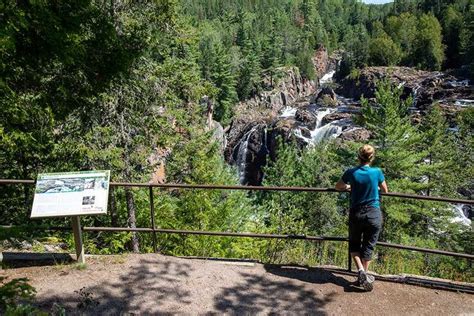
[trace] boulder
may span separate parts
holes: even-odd
[[[353,127],[355,128],[350,128],[342,132],[339,138],[345,141],[363,142],[369,140],[371,136],[371,132],[366,129],[361,127]]]
[[[314,101],[318,106],[329,107],[334,107],[338,105],[337,97],[336,94],[332,88],[326,87],[320,91],[314,99]]]
[[[304,124],[306,126],[311,130],[315,128],[317,123],[317,119],[316,115],[307,108],[300,108],[296,111],[295,115],[295,119],[300,122]]]
[[[352,114],[348,113],[339,112],[335,112],[327,115],[323,117],[322,121],[322,125],[324,125],[330,122],[343,119],[348,119],[352,118]]]
[[[307,138],[311,138],[311,133],[309,129],[305,127],[301,127],[300,129],[301,135]]]

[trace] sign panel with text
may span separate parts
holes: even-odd
[[[109,188],[110,171],[106,171],[90,171],[59,173],[49,173],[39,174],[37,179],[31,217],[32,218],[67,216],[92,215],[107,214],[107,208]]]

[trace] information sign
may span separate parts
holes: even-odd
[[[110,171],[90,171],[59,173],[49,173],[39,174],[37,179],[33,204],[31,218],[90,215],[106,214],[107,208],[110,175]]]

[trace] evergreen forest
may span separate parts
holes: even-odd
[[[420,71],[449,73],[464,79],[471,92],[474,78],[474,0],[399,0],[383,5],[366,4],[357,0],[202,0],[106,1],[99,0],[55,1],[2,1],[0,3],[0,179],[35,179],[39,173],[84,170],[111,170],[111,181],[149,183],[160,164],[167,183],[239,185],[237,165],[228,163],[209,123],[207,101],[213,104],[213,120],[226,131],[235,126],[240,106],[279,85],[287,69],[295,69],[304,82],[317,82],[324,74],[317,71],[313,62],[315,51],[322,48],[339,59],[335,79],[354,78],[366,67],[409,67]],[[374,164],[383,170],[391,192],[473,199],[474,187],[474,109],[471,103],[447,114],[444,107],[434,102],[423,109],[420,120],[414,120],[409,111],[415,96],[405,96],[402,86],[380,79],[373,98],[361,98],[357,122],[372,135],[366,142],[329,138],[313,146],[300,146],[294,138],[278,140],[278,153],[263,166],[263,186],[333,187],[346,169],[356,164],[356,149],[368,142],[378,150]],[[155,189],[154,194],[155,223],[159,228],[347,237],[348,194],[271,191]],[[347,266],[347,243],[164,234],[157,234],[158,252],[169,255],[258,259],[270,263]],[[384,225],[381,241],[473,254],[474,236],[473,227],[456,222],[452,204],[386,197],[382,202]],[[70,227],[70,218],[29,219],[34,193],[34,185],[0,185],[0,248],[21,248],[22,241],[33,244],[33,250],[44,251],[43,243],[65,244],[65,251],[74,252],[72,232],[49,230],[53,227]],[[472,260],[379,247],[372,269],[379,273],[410,273],[472,282]],[[108,215],[81,217],[83,226],[150,227],[149,188],[114,187],[110,190]],[[84,232],[86,254],[110,254],[153,251],[152,233]]]

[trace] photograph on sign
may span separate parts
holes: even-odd
[[[109,188],[110,171],[90,171],[59,173],[46,173],[38,175],[36,185],[31,218],[65,216],[90,215],[107,214],[107,208]]]

